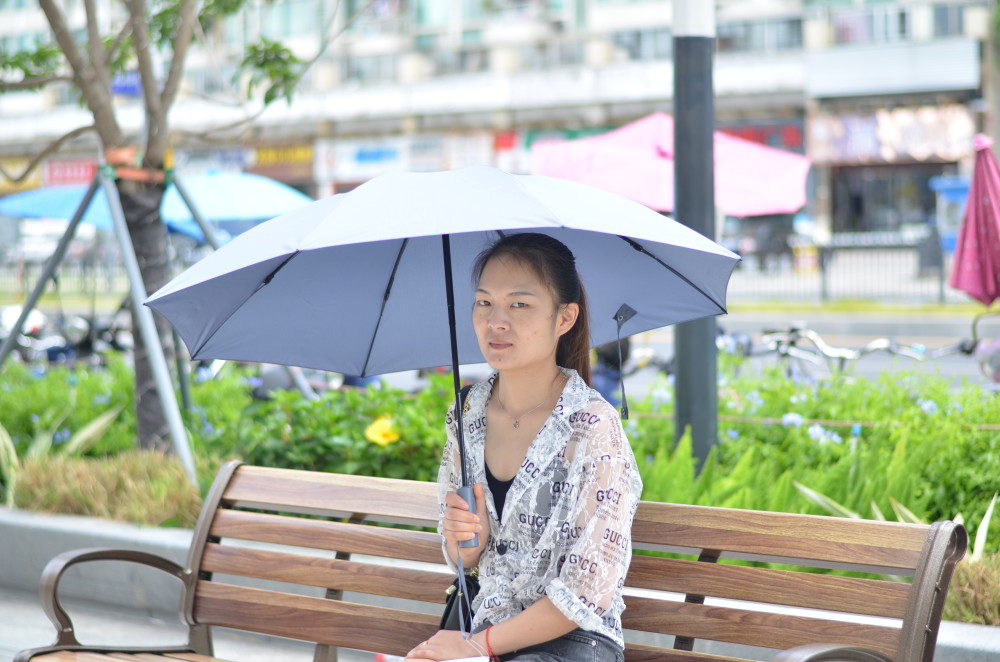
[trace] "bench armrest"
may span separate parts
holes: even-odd
[[[799,646],[782,651],[774,658],[772,662],[893,662],[891,659],[880,653],[869,649],[855,646],[845,646],[841,644],[825,644],[819,643]]]
[[[152,554],[138,551],[97,548],[88,548],[61,553],[49,561],[42,572],[40,591],[41,604],[50,621],[57,628],[57,639],[53,646],[79,646],[71,619],[60,603],[58,595],[59,583],[65,571],[72,566],[80,563],[94,561],[121,561],[142,564],[171,574],[182,582],[184,593],[191,587],[190,575],[186,570],[174,562]]]

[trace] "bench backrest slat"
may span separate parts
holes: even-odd
[[[895,656],[899,638],[899,629],[888,627],[742,609],[626,596],[626,609],[623,615],[623,627],[709,640],[781,649],[818,641],[854,645],[864,645],[891,657]]]
[[[420,601],[432,601],[443,604],[447,587],[451,584],[452,576],[439,572],[310,556],[304,556],[257,549],[211,544],[207,546],[202,567],[205,571],[263,580],[355,592]]]
[[[686,560],[633,555],[627,582],[630,587],[797,607],[828,610],[894,618],[903,618],[910,586],[906,583],[873,580],[754,567],[715,564]]]
[[[442,563],[442,554],[439,535],[433,533],[292,517],[271,514],[219,509],[210,529],[211,535],[221,538],[231,538],[294,546],[404,559],[432,563]]]
[[[819,567],[834,565],[856,568],[866,566],[897,574],[912,574],[926,538],[927,525],[884,522],[780,513],[641,502],[633,528],[633,542],[638,549],[648,545],[661,545],[723,551],[735,558],[783,559],[790,563]]]
[[[271,635],[302,639],[328,645],[378,652],[401,656],[411,650],[415,643],[428,638],[436,632],[439,617],[401,610],[222,584],[203,580],[197,586],[195,615],[200,622],[215,626],[230,627]]]
[[[365,514],[367,520],[407,523],[428,526],[436,523],[438,515],[436,486],[432,483],[349,475],[244,466],[235,475],[225,491],[223,501],[249,506],[255,505],[278,511],[349,515],[355,513]]]

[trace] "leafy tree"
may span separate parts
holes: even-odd
[[[95,133],[110,165],[118,165],[116,184],[147,292],[153,292],[166,283],[169,277],[164,226],[158,210],[165,190],[163,171],[170,133],[168,114],[178,95],[189,50],[195,39],[207,40],[217,22],[243,9],[248,0],[123,0],[98,8],[99,0],[83,0],[87,26],[82,37],[73,31],[64,3],[54,0],[38,0],[52,33],[53,44],[39,44],[34,50],[11,53],[0,52],[0,92],[36,90],[55,83],[72,84],[94,122],[71,131],[39,150],[22,174],[0,172],[12,181],[20,181],[68,140],[87,133]],[[282,44],[265,39],[247,47],[241,68],[250,74],[247,95],[261,91],[265,105],[282,98],[289,100],[306,68],[318,58],[333,37],[327,25],[314,59],[304,63]],[[135,385],[138,443],[141,448],[169,451],[168,429],[141,334],[135,334]],[[136,147],[137,137],[125,134],[113,104],[112,79],[127,69],[138,70],[146,118],[141,154]],[[158,331],[169,360],[174,351],[168,325],[158,318]],[[163,58],[163,78],[157,76],[156,58]],[[370,1],[354,12],[356,17],[368,8]],[[99,12],[111,8],[111,20]]]

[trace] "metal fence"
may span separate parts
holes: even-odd
[[[931,304],[969,301],[967,296],[946,286],[951,264],[950,255],[944,253],[936,265],[921,259],[917,246],[895,247],[796,250],[794,254],[762,264],[750,258],[743,261],[733,275],[729,290],[729,303],[775,300],[788,300],[804,303],[817,303],[837,300],[852,299],[913,304]]]

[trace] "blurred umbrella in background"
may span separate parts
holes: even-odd
[[[956,245],[952,271],[949,283],[951,287],[965,292],[988,307],[1000,297],[1000,166],[991,150],[993,141],[984,134],[976,135],[974,145],[976,152],[975,162],[967,204]]]
[[[534,143],[531,148],[532,173],[557,177],[591,185],[623,196],[658,211],[674,211],[674,172],[673,117],[660,111],[604,134],[570,141]],[[714,135],[716,205],[726,214],[739,217],[796,212],[806,205],[806,180],[811,161],[803,155],[770,147],[716,131]]]
[[[291,187],[268,177],[243,172],[210,172],[181,178],[181,183],[203,219],[220,227],[230,236],[235,236],[259,223],[312,202],[312,198]],[[44,187],[10,195],[0,198],[0,214],[25,219],[71,219],[84,197],[88,185],[66,185]],[[186,235],[200,242],[204,240],[202,233],[174,184],[170,184],[165,194],[161,207],[162,218],[170,231]],[[112,216],[103,190],[99,188],[82,221],[103,230],[112,229]]]

